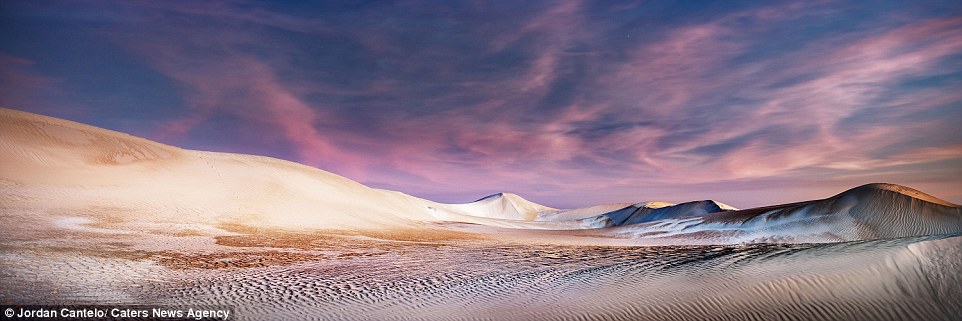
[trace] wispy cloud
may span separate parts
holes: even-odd
[[[9,107],[20,106],[31,103],[37,100],[37,96],[39,96],[59,90],[55,85],[60,81],[54,77],[45,76],[35,69],[35,62],[28,59],[7,54],[0,51],[0,106]],[[37,109],[45,110],[51,108],[48,106],[36,106]]]

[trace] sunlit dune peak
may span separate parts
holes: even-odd
[[[733,206],[717,201],[713,200],[708,200],[705,202],[709,202],[713,204],[723,210],[728,211],[730,211],[739,210]]]
[[[651,202],[638,203],[637,206],[642,207],[656,209],[675,205],[674,203],[657,201],[649,201]]]

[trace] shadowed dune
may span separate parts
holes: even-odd
[[[675,218],[736,210],[735,208],[725,204],[710,200],[703,200],[671,205],[653,202],[632,205],[621,209],[603,214],[596,217],[583,219],[589,224],[594,227],[608,227],[642,223]]]
[[[825,229],[811,227],[811,231],[818,231],[828,239],[834,238],[845,241],[946,234],[962,232],[962,207],[945,201],[904,186],[889,184],[875,183],[857,187],[826,199],[739,211],[722,212],[704,216],[704,224],[737,225],[746,228],[777,230],[783,226],[791,234],[793,225],[806,226],[817,224]]]

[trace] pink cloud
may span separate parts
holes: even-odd
[[[935,20],[897,27],[852,42],[851,35],[830,36],[797,50],[750,64],[736,64],[731,61],[753,50],[750,37],[733,20],[756,18],[761,25],[777,20],[805,18],[795,13],[828,14],[822,11],[788,10],[780,6],[737,13],[701,23],[676,28],[613,58],[585,53],[586,79],[581,83],[596,99],[579,95],[539,112],[535,109],[564,77],[571,49],[594,35],[581,29],[587,19],[581,2],[562,2],[527,21],[515,32],[496,36],[488,45],[491,54],[521,46],[530,62],[515,75],[494,81],[466,81],[456,84],[464,90],[427,97],[416,104],[453,107],[423,115],[406,114],[377,123],[377,135],[366,135],[364,128],[344,129],[348,122],[336,103],[307,102],[306,95],[321,93],[353,94],[349,89],[282,78],[280,69],[296,67],[280,58],[254,55],[244,48],[265,46],[282,53],[295,49],[256,32],[236,32],[229,28],[213,29],[200,36],[170,25],[132,38],[150,40],[128,44],[163,74],[179,83],[192,111],[159,127],[157,136],[165,140],[185,136],[217,115],[237,116],[262,131],[262,135],[291,146],[293,159],[367,182],[402,185],[405,191],[423,193],[454,190],[465,194],[523,189],[538,195],[539,186],[551,185],[553,193],[600,191],[634,202],[650,186],[675,186],[756,180],[774,177],[806,179],[797,172],[809,170],[880,170],[892,166],[927,163],[959,157],[957,145],[910,146],[909,137],[937,134],[947,120],[923,120],[893,128],[880,125],[846,129],[843,120],[874,108],[903,116],[959,101],[960,96],[938,92],[912,91],[878,103],[896,83],[917,75],[934,73],[943,59],[962,51],[959,19]],[[262,25],[296,31],[327,32],[323,24],[260,11],[244,12],[207,4],[182,8],[165,8],[229,21],[228,26]],[[396,53],[397,41],[379,32],[348,33],[370,51],[380,54]],[[403,81],[384,77],[357,91],[357,95],[392,93],[405,89]],[[605,133],[605,139],[594,141],[575,134],[612,122],[630,124]],[[729,96],[751,101],[742,108],[718,104]],[[455,71],[451,65],[435,64],[424,66],[441,75]],[[217,59],[198,57],[195,52],[214,52]],[[626,60],[622,63],[600,64],[599,59]],[[898,130],[918,131],[917,136],[899,135]],[[415,108],[400,103],[395,108]]]
[[[297,93],[281,83],[272,67],[265,62],[234,48],[238,45],[260,41],[260,37],[235,34],[226,30],[212,30],[208,33],[194,37],[188,36],[172,41],[168,37],[183,37],[180,33],[143,35],[137,38],[151,41],[121,43],[133,51],[142,55],[157,71],[177,81],[192,110],[189,114],[167,121],[157,127],[156,138],[162,140],[176,140],[189,134],[192,130],[204,125],[213,117],[226,114],[243,119],[263,137],[269,137],[289,145],[296,154],[296,161],[323,168],[357,179],[365,179],[364,167],[369,164],[369,157],[339,146],[339,135],[323,131],[339,121],[337,117],[320,106],[312,106],[299,97]],[[192,52],[197,50],[213,50],[218,53],[215,58],[194,56]],[[125,35],[113,34],[117,39],[130,39]]]
[[[741,87],[740,92],[755,95],[765,102],[749,116],[716,126],[700,138],[684,142],[668,150],[656,152],[657,157],[674,160],[680,163],[676,170],[695,169],[684,175],[669,174],[665,177],[688,177],[692,182],[778,176],[797,169],[838,164],[838,158],[851,158],[850,162],[872,163],[877,151],[899,145],[906,135],[897,135],[894,131],[912,130],[907,127],[874,129],[881,132],[864,132],[853,138],[838,132],[839,121],[861,110],[875,107],[882,91],[913,75],[932,70],[938,62],[952,54],[962,52],[962,34],[956,32],[959,20],[938,20],[899,28],[835,50],[836,54],[830,57],[817,54],[802,50],[794,61],[796,65],[786,68],[764,68],[757,70],[734,70],[758,79],[760,86]],[[658,45],[661,51],[646,51],[644,62],[653,61],[658,67],[632,69],[643,81],[669,73],[668,81],[675,85],[665,89],[669,98],[651,102],[666,107],[664,111],[645,111],[660,118],[669,110],[673,113],[685,110],[689,97],[714,92],[711,83],[722,80],[707,74],[719,71],[726,52],[739,50],[737,45],[718,45],[716,38],[727,31],[719,25],[708,25],[680,31],[676,37]],[[769,126],[777,126],[788,132],[813,126],[817,129],[813,135],[784,148],[777,148],[757,141],[748,143],[704,164],[697,158],[685,160],[686,151],[723,142],[727,140],[761,130]],[[958,95],[928,97],[926,92],[917,91],[900,99],[916,102],[912,108],[901,108],[898,112],[911,113],[940,105],[930,104],[933,100],[945,102],[958,101]],[[812,73],[818,77],[773,91],[767,87],[769,82]],[[924,123],[911,125],[923,132],[945,127]],[[916,158],[915,162],[928,162],[934,159]],[[658,83],[643,88],[660,88]]]
[[[631,97],[638,109],[624,109],[603,103],[588,108],[575,104],[564,109],[549,122],[518,127],[506,125],[484,125],[488,132],[476,131],[469,125],[444,133],[484,159],[495,159],[497,163],[444,164],[443,156],[412,158],[396,155],[396,166],[439,183],[457,177],[480,181],[483,187],[511,186],[526,180],[553,184],[560,190],[629,189],[640,182],[671,185],[791,177],[793,172],[818,168],[876,170],[897,165],[930,163],[960,156],[957,149],[933,145],[910,151],[899,151],[912,136],[897,131],[935,132],[947,126],[936,121],[917,121],[894,128],[881,125],[862,130],[844,128],[843,120],[867,109],[890,106],[890,111],[909,114],[959,101],[958,95],[920,91],[907,92],[886,103],[878,104],[886,89],[916,74],[929,74],[944,58],[962,51],[962,35],[955,31],[959,22],[952,20],[938,20],[900,27],[838,47],[849,39],[831,38],[816,42],[794,54],[759,65],[730,67],[729,60],[751,49],[737,37],[740,31],[728,25],[727,18],[676,30],[658,42],[645,44],[637,49],[632,60],[612,76],[596,79],[595,85],[616,95]],[[658,141],[679,133],[657,126],[625,129],[591,145],[565,134],[580,122],[591,121],[601,114],[615,112],[625,120],[688,121],[696,114],[713,112],[695,104],[697,100],[729,90],[761,102],[756,109],[705,118],[725,120],[719,123],[689,124],[709,128],[702,134],[663,148]],[[558,165],[577,156],[585,157],[605,166],[629,166],[627,177],[599,176],[598,172],[582,169],[564,170]],[[713,156],[693,154],[693,150],[744,138],[740,146]],[[627,147],[633,150],[633,159],[611,159],[591,153],[596,150],[612,150]],[[446,145],[445,141],[435,140],[414,148],[428,155]],[[534,89],[544,84],[544,73],[534,73],[517,79],[528,80]],[[741,88],[727,88],[726,80],[732,79],[754,79]],[[532,66],[551,66],[554,57],[546,54],[535,60]],[[473,118],[446,115],[439,120],[469,124]],[[807,75],[809,79],[773,89],[773,84]],[[494,100],[480,110],[496,112],[506,101]],[[779,137],[765,137],[770,128],[779,128]],[[777,146],[778,139],[790,139],[789,146]],[[526,161],[544,166],[516,167]],[[912,107],[896,107],[910,102]],[[892,150],[891,156],[878,156]],[[767,20],[772,15],[758,15]]]

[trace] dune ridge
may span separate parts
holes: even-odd
[[[657,202],[638,203],[615,211],[608,212],[598,216],[584,219],[586,223],[594,227],[608,227],[644,223],[667,219],[699,215],[720,212],[737,210],[736,208],[713,200],[705,200],[703,201],[695,201],[676,204]]]

